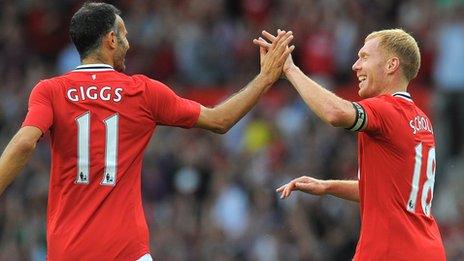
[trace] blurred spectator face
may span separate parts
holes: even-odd
[[[358,53],[358,59],[351,68],[355,71],[359,81],[359,89],[358,93],[360,97],[365,98],[374,97],[380,94],[382,86],[386,83],[385,78],[386,74],[385,70],[386,58],[379,44],[380,40],[379,38],[374,38],[365,42],[364,46],[360,50]]]
[[[127,39],[126,37],[127,33],[124,22],[120,16],[116,16],[116,20],[118,28],[118,31],[116,35],[117,45],[114,55],[114,67],[117,71],[121,71],[120,72],[125,70],[125,59],[126,53],[129,48],[129,44]]]

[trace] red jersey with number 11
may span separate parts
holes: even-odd
[[[147,225],[144,216],[141,197],[141,169],[144,150],[157,124],[177,126],[188,128],[196,124],[200,111],[200,104],[179,97],[165,85],[142,75],[129,76],[115,71],[109,65],[81,65],[75,70],[62,76],[42,81],[32,90],[29,102],[29,110],[23,125],[39,127],[44,134],[50,129],[52,157],[47,222],[47,260],[135,260],[149,252]]]
[[[413,102],[409,94],[405,92],[400,92],[393,95],[384,95],[364,100],[358,103],[367,120],[367,124],[358,137],[360,210],[361,220],[361,230],[354,260],[428,260],[432,261],[445,260],[445,254],[440,233],[436,222],[431,213],[431,208],[435,176],[435,143],[432,125],[428,118]]]

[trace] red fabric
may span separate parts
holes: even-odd
[[[361,230],[354,260],[445,260],[445,254],[440,233],[436,222],[432,215],[427,216],[423,209],[422,194],[425,189],[425,202],[424,206],[431,202],[431,190],[424,185],[427,179],[426,169],[430,163],[430,174],[435,168],[434,157],[428,158],[435,144],[430,121],[426,115],[412,102],[402,98],[389,95],[383,95],[378,97],[363,100],[359,102],[365,110],[367,117],[367,126],[358,136],[360,210],[361,218]],[[407,207],[412,193],[413,175],[415,168],[420,170],[417,195],[415,210],[408,211]],[[422,143],[421,158],[416,153],[416,147]],[[418,128],[415,119],[420,119],[424,123]]]
[[[53,123],[53,109],[50,94],[47,90],[47,86],[46,81],[40,81],[33,89],[29,98],[28,113],[25,122],[24,120],[23,126],[33,126],[37,127],[45,134]]]
[[[148,230],[143,211],[141,197],[141,170],[143,154],[157,124],[172,125],[188,128],[195,124],[201,111],[198,103],[180,98],[165,85],[141,75],[129,76],[111,70],[98,72],[72,72],[65,75],[40,82],[33,90],[30,97],[29,111],[22,126],[36,126],[44,132],[50,131],[52,154],[51,174],[47,218],[47,260],[134,260],[149,252],[149,242]],[[89,184],[76,184],[77,176],[78,140],[76,119],[86,113],[90,114],[89,151]],[[104,176],[106,132],[105,120],[118,114],[116,182],[114,186],[100,184]],[[90,95],[80,93],[81,88]]]

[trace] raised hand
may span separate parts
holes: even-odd
[[[292,32],[279,31],[278,36],[274,37],[274,41],[265,47],[260,45],[260,65],[261,67],[260,74],[268,78],[271,83],[275,82],[279,78],[282,73],[283,66],[290,54],[294,50],[294,46],[288,47],[288,43],[289,44],[293,38]],[[252,41],[255,42],[256,38]]]
[[[259,46],[260,47],[260,51],[261,55],[264,51],[264,53],[269,50],[272,45],[277,39],[280,33],[284,32],[286,32],[279,29],[277,32],[277,36],[275,36],[264,30],[263,29],[262,34],[268,41],[261,37],[258,38],[253,40],[253,43]],[[282,68],[284,75],[294,64],[291,54],[289,54],[286,59]],[[286,48],[290,49],[293,51],[294,47],[293,45],[289,47],[287,46]]]
[[[304,192],[315,195],[325,195],[327,188],[325,181],[306,176],[303,176],[295,179],[275,190],[281,194],[282,199],[289,197],[292,191],[298,190]]]

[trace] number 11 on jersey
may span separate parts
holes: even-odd
[[[119,118],[118,114],[114,114],[104,120],[106,132],[105,147],[105,166],[102,180],[100,184],[113,186],[116,184],[117,162],[118,134],[118,124]],[[76,121],[78,133],[77,148],[77,175],[75,183],[78,184],[89,184],[90,180],[89,174],[90,174],[89,168],[90,162],[89,156],[90,128],[90,112],[87,112],[76,118]]]

